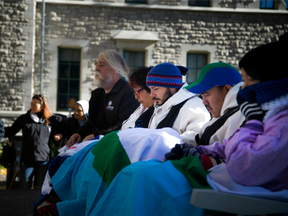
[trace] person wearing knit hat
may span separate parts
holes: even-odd
[[[166,100],[167,100],[181,88],[183,84],[182,81],[182,76],[185,76],[188,70],[188,68],[181,66],[176,66],[170,63],[161,63],[153,68],[148,74],[146,80],[146,85],[150,88],[152,92],[151,93],[152,97],[157,104],[160,105],[164,104]]]
[[[186,75],[188,68],[181,66],[176,66],[170,63],[161,63],[151,69],[146,78],[146,85],[150,88],[151,92],[150,95],[154,101],[154,106],[151,107],[138,118],[135,123],[135,127],[138,127],[156,129],[166,127],[170,127],[177,131],[185,142],[195,145],[195,137],[199,132],[202,126],[209,121],[210,117],[209,113],[203,104],[201,99],[197,95],[184,90],[184,87],[188,84],[182,82],[182,76]]]
[[[239,110],[236,99],[237,94],[239,89],[243,84],[241,76],[237,69],[231,65],[220,61],[220,62],[211,63],[205,66],[201,71],[196,82],[185,87],[189,92],[201,94],[204,104],[212,115],[212,119],[203,126],[196,138],[197,145],[210,145],[218,141],[222,143],[225,138],[229,138],[240,126],[245,119]],[[168,159],[179,159],[191,155],[191,156],[195,153],[195,149],[191,146],[184,144],[181,145],[177,144],[170,152],[164,156]],[[222,162],[211,157],[211,158],[203,156],[202,158],[202,163],[205,169],[208,169]]]

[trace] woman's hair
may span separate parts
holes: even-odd
[[[99,55],[99,57],[101,57],[117,72],[123,77],[127,77],[128,73],[129,73],[129,69],[124,59],[117,51],[113,50],[103,50]]]
[[[41,105],[43,106],[43,110],[42,110],[44,118],[45,118],[45,123],[47,126],[50,122],[49,123],[49,119],[52,115],[51,111],[50,110],[47,102],[43,95],[39,94],[37,94],[33,96],[32,99],[36,99],[40,101]]]
[[[139,86],[142,88],[143,88],[149,93],[151,92],[150,88],[147,87],[146,83],[146,79],[148,72],[154,67],[152,66],[148,67],[141,67],[137,69],[133,72],[129,74],[129,83],[132,88],[136,88],[134,87]]]

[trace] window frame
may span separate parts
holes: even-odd
[[[148,0],[133,0],[129,1],[125,0],[125,3],[130,4],[130,3],[137,4],[148,4]]]
[[[209,64],[209,57],[210,57],[208,52],[198,52],[200,51],[196,52],[191,51],[187,52],[186,57],[186,64],[187,68],[189,68],[189,70],[187,72],[185,79],[188,84],[192,84],[193,83],[197,80],[198,77],[200,72],[199,73],[196,71],[200,70],[201,71],[203,67],[208,64]],[[196,65],[198,65],[198,55],[206,55],[206,64],[203,64],[205,65],[200,69],[197,67],[199,66],[192,68],[196,70],[195,81],[190,83],[190,82],[188,83],[189,74],[188,74],[191,67],[189,67],[188,66],[188,56],[191,55],[196,55]]]
[[[273,0],[260,0],[259,3],[259,8],[262,9],[272,10],[275,9],[275,1]],[[267,3],[268,1],[272,1],[273,4],[272,7],[267,7]],[[262,5],[264,3],[265,6],[263,7],[261,7],[261,3]]]
[[[211,7],[211,1],[210,0],[206,0],[204,1],[205,0],[196,0],[196,3],[195,4],[191,4],[190,1],[191,0],[188,0],[188,6],[195,7]],[[207,1],[209,1],[209,4],[207,5],[202,5],[203,2],[204,2]]]
[[[82,50],[81,48],[67,47],[58,47],[58,59],[57,78],[57,83],[56,102],[56,110],[59,111],[69,111],[71,110],[69,106],[70,106],[69,101],[71,99],[71,95],[77,95],[76,99],[75,97],[75,103],[77,100],[77,96],[79,101],[80,100],[81,90],[81,75],[82,55]],[[61,63],[60,60],[60,50],[69,50],[69,56],[68,63]],[[69,70],[68,77],[69,78],[66,78],[60,77],[60,66],[62,65],[68,65]],[[65,93],[59,93],[59,81],[61,80],[67,80],[67,92]],[[78,63],[71,63],[71,50],[78,50],[79,52],[79,59]],[[79,68],[79,72],[78,70],[79,75],[78,78],[71,78],[71,72],[70,67],[74,65],[77,65]],[[78,81],[78,92],[77,94],[71,93],[69,92],[70,88],[71,81]],[[66,95],[67,97],[67,109],[65,108],[61,108],[59,102],[59,96],[61,96],[62,95]]]
[[[146,51],[140,50],[136,50],[124,49],[123,52],[123,56],[126,63],[129,68],[129,71],[132,72],[136,69],[140,67],[144,67],[146,64],[147,59],[146,56],[147,56]],[[143,61],[143,65],[138,66],[134,64],[135,60],[135,56],[132,58],[134,58],[133,61],[133,66],[131,67],[128,63],[125,58],[125,54],[126,52],[133,53],[143,53],[144,58]]]

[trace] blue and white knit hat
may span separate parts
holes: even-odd
[[[177,89],[181,88],[183,84],[182,81],[182,76],[185,76],[187,72],[189,69],[185,67],[181,66],[176,66],[170,63],[161,63],[152,68],[148,74],[147,73],[146,81],[146,85],[149,86],[156,86],[170,88],[177,88]]]

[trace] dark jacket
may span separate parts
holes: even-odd
[[[71,136],[79,130],[80,126],[77,119],[74,118],[74,114],[73,113],[72,117],[65,119],[60,122],[53,127],[52,128],[52,135],[51,133],[53,143],[57,145],[58,146],[64,146]],[[62,139],[59,141],[55,141],[53,136],[57,134],[61,134],[62,135]]]
[[[94,134],[95,138],[98,135],[104,135],[112,131],[120,129],[123,121],[127,119],[134,111],[139,105],[139,102],[135,99],[133,90],[125,79],[121,78],[114,86],[112,90],[107,94],[105,92],[103,88],[98,88],[93,91],[89,103],[89,116],[88,121],[77,131],[81,136],[83,140],[87,135]]]
[[[25,114],[19,116],[12,125],[11,127],[5,127],[5,137],[11,137],[13,136],[22,129],[22,140],[21,161],[29,161],[33,162],[36,161],[49,161],[50,152],[49,141],[51,128],[43,122],[36,123],[30,116],[30,110]]]

